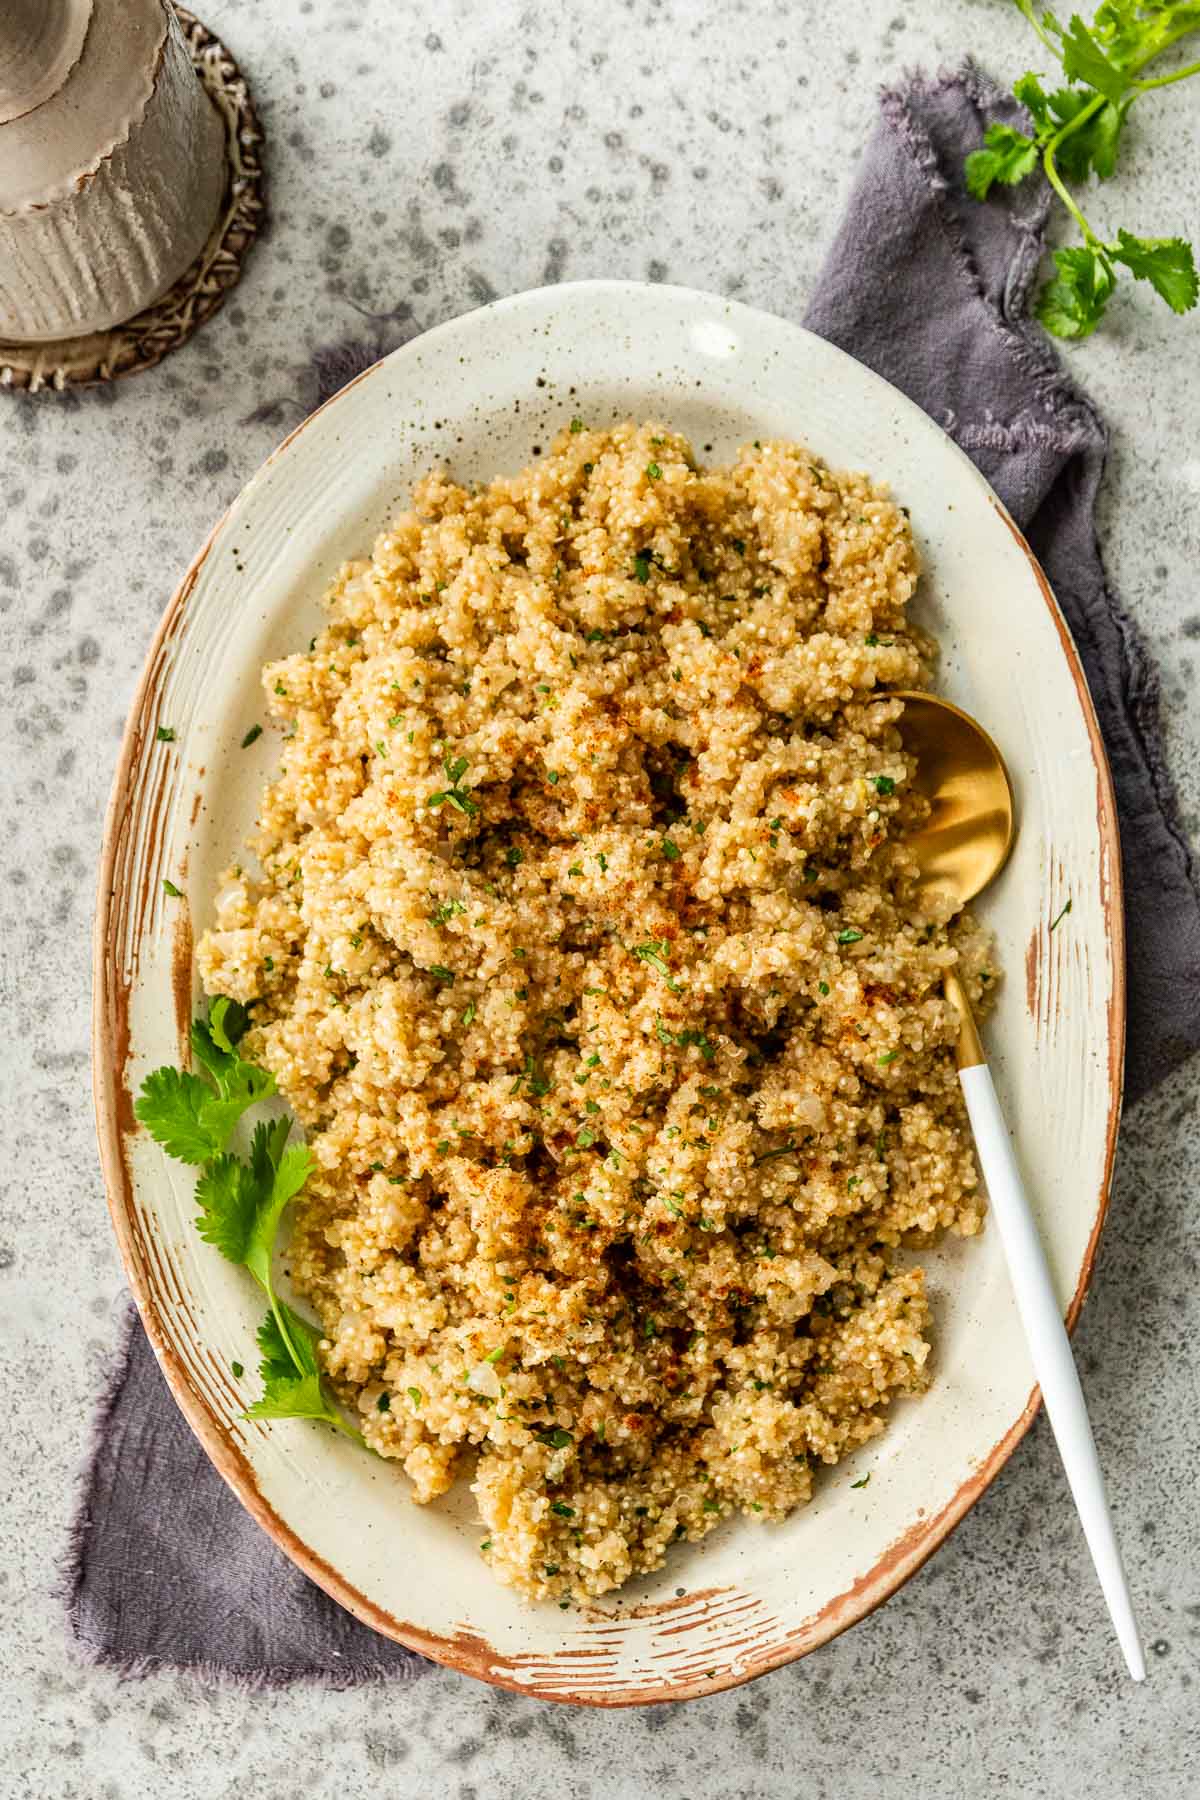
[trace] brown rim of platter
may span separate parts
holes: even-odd
[[[133,375],[152,367],[184,342],[218,310],[241,276],[244,262],[265,221],[265,181],[262,156],[263,133],[244,75],[220,39],[183,6],[174,8],[197,75],[225,125],[227,180],[222,206],[202,252],[164,295],[134,317],[107,330],[46,342],[24,343],[0,337],[0,389],[33,392],[91,386]]]

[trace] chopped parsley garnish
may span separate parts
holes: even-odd
[[[250,747],[262,734],[262,726],[256,723],[247,731],[241,741],[240,747],[244,749]]]
[[[582,418],[576,417],[571,420],[569,429],[571,434],[580,434],[585,428]]]
[[[670,991],[677,993],[682,991],[681,984],[672,978],[667,958],[669,947],[668,940],[650,940],[644,944],[633,947],[632,955],[646,963],[664,978]]]
[[[469,1027],[473,1022],[476,1016],[477,1010],[476,1002],[473,1000],[469,1002],[462,1015],[462,1022],[465,1027]]]
[[[161,742],[174,742],[176,738],[175,728],[159,725],[156,730],[156,741]]]
[[[553,1501],[550,1508],[552,1513],[564,1518],[571,1518],[575,1516],[575,1512],[573,1508],[560,1501]]]
[[[894,793],[896,784],[894,779],[885,775],[879,775],[874,778],[874,786],[877,793],[882,796],[887,797]]]
[[[182,890],[178,887],[168,878],[164,878],[162,884],[165,894],[170,897],[178,898],[183,897]]]
[[[427,972],[440,982],[447,983],[453,983],[455,976],[454,971],[441,964],[430,965]]]
[[[444,789],[436,791],[428,796],[425,805],[436,810],[445,804],[451,805],[466,816],[476,815],[480,809],[469,792],[461,787],[461,779],[468,766],[468,759],[461,757],[453,759],[448,755],[443,758],[443,767],[448,786]]]
[[[753,1159],[754,1166],[794,1153],[799,1147],[795,1142],[790,1141],[783,1146],[776,1149],[758,1154]]]
[[[836,935],[838,944],[851,944],[862,940],[864,934],[855,927],[846,927]]]
[[[660,846],[662,854],[666,860],[673,862],[679,860],[681,853],[678,845],[669,837],[663,837]]]
[[[869,1482],[871,1477],[869,1472],[859,1480],[850,1484],[851,1489],[859,1489],[864,1488]]]
[[[1072,899],[1068,898],[1060,911],[1051,922],[1048,931],[1053,932],[1061,922],[1072,910]]]
[[[656,462],[651,462],[646,468],[646,476],[651,481],[661,480],[662,472],[660,465]]]
[[[556,1449],[566,1448],[572,1444],[574,1440],[571,1432],[561,1427],[555,1427],[551,1429],[537,1431],[535,1435],[540,1442],[549,1447]]]
[[[391,1401],[390,1395],[385,1391],[378,1396],[376,1403],[376,1410],[381,1413],[386,1413],[390,1411]]]
[[[649,581],[652,564],[652,556],[650,552],[636,552],[634,557],[633,576],[636,581],[643,585]]]

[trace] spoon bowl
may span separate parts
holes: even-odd
[[[926,823],[905,838],[919,865],[918,889],[921,893],[944,892],[960,907],[968,903],[1001,871],[1011,852],[1015,834],[1015,816],[1011,785],[1002,755],[993,740],[973,718],[945,700],[926,693],[904,691],[892,696],[905,702],[898,728],[905,750],[917,761],[913,785],[931,804]]]

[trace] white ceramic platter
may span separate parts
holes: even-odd
[[[1118,850],[1109,774],[1075,653],[1047,585],[1022,538],[970,463],[928,418],[890,386],[814,335],[740,305],[670,287],[591,282],[519,295],[430,331],[372,368],[303,425],[250,482],[204,548],[166,611],[129,721],[108,820],[96,936],[95,1077],[101,1150],[117,1234],[151,1341],[181,1406],[217,1466],[258,1520],[309,1575],[370,1625],[446,1663],[515,1689],[563,1700],[615,1705],[687,1697],[733,1685],[813,1649],[883,1600],[932,1552],[992,1478],[1029,1424],[1037,1395],[994,1232],[924,1257],[935,1309],[935,1383],[926,1398],[897,1405],[885,1436],[818,1480],[815,1502],[779,1527],[733,1522],[609,1604],[584,1611],[529,1605],[493,1582],[477,1555],[479,1528],[468,1496],[417,1509],[399,1472],[315,1426],[246,1423],[230,1362],[251,1364],[261,1301],[251,1281],[197,1238],[190,1178],[133,1125],[131,1097],[152,1067],[180,1060],[194,998],[190,930],[205,925],[219,872],[243,844],[276,750],[272,734],[239,748],[260,711],[260,666],[306,643],[318,624],[318,596],[341,561],[363,553],[427,466],[442,459],[470,480],[521,468],[574,413],[593,423],[651,415],[687,432],[706,461],[758,436],[798,437],[834,465],[870,470],[910,509],[926,572],[917,613],[943,644],[942,691],[978,716],[1001,744],[1014,780],[1021,829],[1011,864],[980,910],[997,935],[1006,978],[989,1036],[999,1084],[1037,1206],[1064,1310],[1079,1310],[1103,1216],[1119,1109],[1124,1016]],[[1048,924],[1069,897],[1070,917],[1051,935]],[[173,746],[154,741],[158,723],[175,728]],[[180,901],[163,893],[164,875],[185,891]]]

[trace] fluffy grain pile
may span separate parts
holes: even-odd
[[[243,1052],[271,1069],[307,1131],[319,1166],[294,1225],[291,1277],[324,1323],[324,1365],[376,1451],[401,1463],[423,1503],[469,1472],[484,1524],[482,1554],[498,1577],[534,1596],[594,1596],[660,1564],[673,1541],[700,1538],[734,1511],[775,1521],[809,1498],[814,1473],[879,1433],[892,1400],[926,1387],[929,1313],[921,1273],[895,1251],[980,1227],[982,1207],[952,1061],[953,1021],[938,984],[956,961],[977,1001],[994,975],[977,929],[923,913],[907,885],[903,831],[922,812],[882,689],[923,684],[933,647],[905,623],[918,571],[906,515],[863,475],[832,473],[795,442],[754,443],[729,467],[702,470],[684,438],[655,424],[592,431],[575,420],[540,461],[477,490],[432,473],[368,560],[344,568],[325,600],[330,621],[308,650],[266,668],[265,693],[284,730],[281,772],[266,793],[255,847],[261,874],[231,872],[199,954],[207,989],[255,1003]]]

